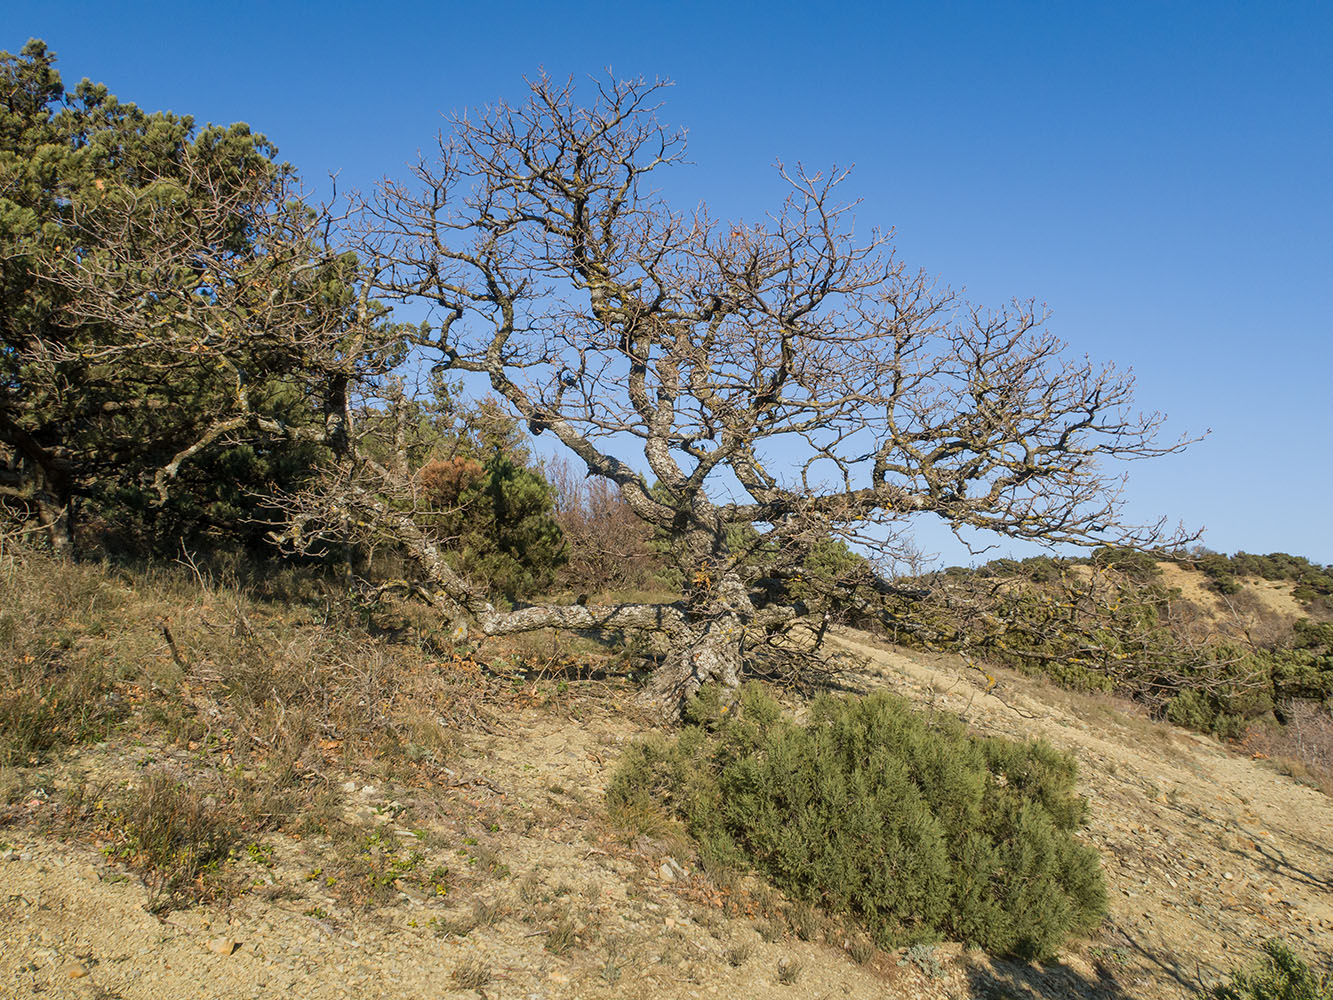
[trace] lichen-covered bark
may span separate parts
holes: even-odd
[[[743,669],[744,641],[747,627],[755,618],[756,610],[739,575],[729,570],[715,581],[705,575],[698,581],[691,596],[689,616],[681,629],[671,636],[670,651],[666,660],[652,675],[642,695],[642,700],[666,719],[677,719],[686,701],[705,684],[716,683],[730,690],[739,686]]]
[[[687,700],[705,684],[716,683],[730,690],[739,686],[743,665],[743,624],[737,616],[730,615],[679,634],[666,661],[655,670],[641,696],[641,701],[667,720],[676,720]]]
[[[536,605],[509,612],[488,611],[478,616],[477,622],[483,634],[490,636],[513,634],[547,628],[618,631],[627,629],[670,633],[685,628],[685,618],[680,609],[671,605],[645,604],[617,604],[613,605]]]

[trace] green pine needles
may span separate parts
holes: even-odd
[[[859,919],[884,948],[948,936],[1005,956],[1040,958],[1052,954],[1067,936],[1093,929],[1107,911],[1105,889],[1096,851],[1077,842],[1072,834],[1085,820],[1086,802],[1074,792],[1074,760],[1041,742],[1023,743],[971,736],[957,720],[915,713],[903,700],[882,692],[862,698],[820,697],[803,726],[786,719],[776,703],[754,684],[744,689],[736,711],[722,709],[717,692],[705,689],[687,711],[688,726],[674,738],[653,736],[627,752],[607,792],[609,805],[639,814],[661,802],[685,821],[706,862],[754,867],[794,897]]]

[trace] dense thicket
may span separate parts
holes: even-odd
[[[689,706],[686,728],[676,737],[648,740],[627,753],[606,794],[612,807],[642,810],[661,802],[683,818],[709,862],[752,865],[795,897],[861,920],[883,947],[950,936],[1001,955],[1049,956],[1068,936],[1094,927],[1105,913],[1105,891],[1096,852],[1072,836],[1084,821],[1085,801],[1074,793],[1074,760],[1046,745],[973,737],[955,719],[922,716],[886,692],[858,699],[819,698],[805,724],[794,724],[757,686],[744,689],[738,710],[726,711],[713,688]]]
[[[516,422],[488,400],[474,406],[453,400],[449,403],[454,427],[439,436],[412,471],[420,496],[413,515],[447,552],[447,557],[459,574],[486,583],[492,592],[512,599],[529,597],[549,587],[567,560],[569,548],[555,510],[555,491],[533,460]]]
[[[67,93],[45,46],[33,41],[18,55],[0,53],[0,517],[36,523],[52,548],[157,555],[240,545],[262,552],[266,535],[281,535],[294,501],[324,479],[372,484],[379,508],[415,516],[463,572],[505,595],[526,595],[549,583],[564,551],[547,484],[531,461],[512,418],[446,394],[417,404],[390,373],[406,359],[413,328],[394,324],[369,295],[361,260],[329,241],[335,219],[306,200],[293,167],[278,160],[276,147],[243,124],[198,127],[190,116],[146,112],[86,80]],[[299,547],[306,556],[352,560],[363,567],[398,544],[383,531],[358,534],[344,524]],[[446,462],[461,462],[468,475],[456,484],[440,474]]]
[[[18,56],[0,52],[0,501],[40,519],[56,547],[70,547],[81,512],[111,531],[148,544],[206,525],[237,532],[253,491],[271,480],[299,480],[316,457],[298,429],[322,422],[323,414],[309,387],[310,361],[275,331],[279,315],[295,334],[309,333],[348,306],[354,261],[304,239],[303,207],[286,203],[295,178],[268,141],[243,124],[198,128],[189,116],[146,112],[86,80],[66,93],[51,55],[40,42],[30,42]],[[235,412],[239,392],[257,412],[282,423],[291,433],[261,436],[236,426],[181,471],[186,482],[150,515],[155,475],[185,449],[202,440],[220,415]],[[323,310],[321,319],[297,314]]]
[[[1263,629],[1233,604],[1216,621],[1166,583],[1158,563],[1174,556],[1106,548],[1082,558],[999,559],[973,569],[951,568],[934,581],[922,581],[919,591],[880,598],[860,616],[889,629],[898,640],[927,648],[960,652],[980,664],[998,664],[1047,677],[1075,689],[1113,691],[1133,697],[1175,723],[1234,738],[1255,722],[1282,716],[1292,702],[1322,703],[1333,697],[1333,624],[1318,618],[1303,619],[1290,626],[1269,616]],[[1209,560],[1268,573],[1270,578],[1318,580],[1323,570],[1308,561],[1280,554],[1258,557],[1241,554],[1235,557],[1194,556],[1190,562]],[[1318,604],[1307,606],[1312,614],[1320,614]]]
[[[1256,577],[1268,580],[1290,581],[1295,584],[1293,595],[1308,607],[1323,612],[1333,612],[1333,567],[1322,566],[1305,558],[1284,553],[1257,555],[1241,551],[1229,556],[1219,553],[1205,551],[1193,555],[1189,561],[1210,578],[1218,591],[1224,595],[1232,595],[1240,591],[1240,577]]]

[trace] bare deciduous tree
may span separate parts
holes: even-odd
[[[899,262],[885,233],[855,234],[851,207],[837,200],[845,175],[782,169],[791,194],[763,224],[720,223],[704,209],[678,213],[650,189],[654,173],[682,160],[685,136],[657,119],[661,83],[601,81],[590,104],[578,104],[573,87],[543,77],[532,83],[529,101],[454,120],[434,158],[420,160],[408,182],[388,183],[365,205],[362,253],[380,295],[431,304],[437,320],[418,343],[437,353],[440,368],[479,375],[539,434],[551,434],[593,475],[612,482],[637,517],[676,538],[690,568],[680,600],[669,606],[539,606],[502,614],[470,602],[477,626],[488,635],[544,627],[669,627],[674,651],[652,680],[649,696],[668,712],[706,681],[737,684],[748,644],[799,619],[802,610],[784,588],[813,544],[832,537],[884,549],[911,517],[934,514],[957,530],[976,528],[1046,543],[1145,545],[1161,541],[1161,524],[1137,530],[1122,526],[1122,480],[1100,463],[1175,452],[1184,442],[1158,443],[1161,415],[1135,413],[1128,373],[1067,356],[1034,303],[982,310]],[[445,592],[459,584],[445,573],[436,580]]]
[[[782,171],[791,193],[765,224],[747,225],[676,212],[649,188],[653,173],[680,160],[685,141],[657,120],[658,83],[601,82],[590,105],[576,104],[573,87],[539,78],[527,103],[457,120],[409,182],[387,184],[361,207],[356,259],[334,245],[331,218],[294,200],[287,171],[210,156],[207,145],[186,146],[171,178],[89,195],[75,220],[86,241],[37,255],[75,336],[43,338],[24,348],[24,397],[34,416],[76,373],[86,386],[77,450],[56,413],[40,428],[71,472],[71,497],[113,454],[101,437],[143,427],[153,440],[128,442],[162,498],[196,456],[228,442],[299,440],[325,449],[324,479],[286,493],[276,541],[295,550],[331,541],[400,545],[420,566],[432,602],[486,636],[544,628],[663,632],[672,649],[646,695],[669,715],[704,682],[737,685],[747,657],[776,657],[791,649],[790,630],[808,616],[808,562],[834,539],[891,558],[910,519],[935,515],[952,526],[1053,543],[1146,545],[1161,541],[1161,525],[1138,530],[1121,525],[1121,480],[1098,462],[1161,455],[1184,445],[1156,441],[1162,417],[1132,411],[1132,378],[1115,368],[1068,358],[1032,303],[983,311],[901,264],[883,233],[858,238],[838,190],[846,175]],[[683,593],[670,604],[542,604],[500,612],[447,561],[410,463],[385,440],[368,449],[356,425],[357,399],[400,391],[385,377],[413,346],[442,373],[478,376],[537,434],[552,434],[592,478],[611,484],[634,517],[674,544]],[[415,329],[388,325],[372,296],[431,304],[435,321]],[[889,585],[864,570],[825,588],[829,608]],[[400,426],[388,404],[375,434]]]

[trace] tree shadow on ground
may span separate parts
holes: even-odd
[[[1091,978],[1080,974],[1071,968],[1057,962],[1039,966],[994,960],[990,962],[971,966],[968,971],[969,996],[981,1000],[1133,1000],[1137,995],[1129,992],[1113,973],[1099,966],[1096,976]]]
[[[1109,921],[1098,936],[1104,943],[1090,948],[1093,971],[1088,975],[1058,961],[1038,965],[994,960],[975,962],[968,969],[969,995],[977,1000],[1135,1000],[1149,993],[1160,994],[1162,985],[1171,984],[1173,995],[1194,996],[1202,986],[1201,969],[1186,967],[1178,957],[1149,947]]]

